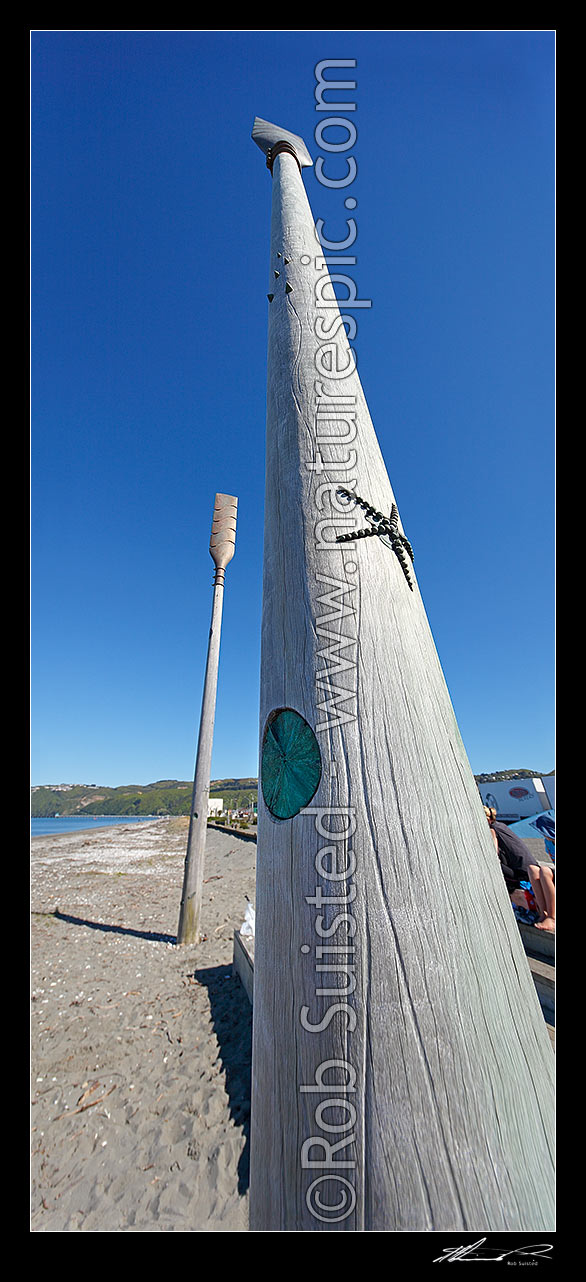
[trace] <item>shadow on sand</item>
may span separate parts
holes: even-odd
[[[238,1166],[238,1193],[244,1196],[249,1185],[250,1104],[251,1094],[252,1022],[252,1007],[231,963],[194,970],[194,978],[208,991],[213,1027],[219,1046],[219,1057],[224,1073],[231,1117],[243,1131],[245,1142]],[[133,929],[84,919],[62,912],[57,908],[49,913],[32,913],[36,916],[52,916],[61,921],[106,933],[135,937],[149,941],[176,944],[176,936]]]
[[[220,1060],[225,1076],[231,1117],[244,1133],[245,1143],[238,1167],[238,1192],[242,1195],[247,1192],[249,1184],[250,1104],[251,1092],[252,1018],[252,1008],[243,987],[230,964],[195,970],[194,978],[208,990],[214,1032],[218,1040]]]
[[[153,942],[161,942],[173,944],[177,943],[177,936],[155,932],[142,931],[125,927],[84,919],[62,912],[58,908],[50,913],[32,913],[36,916],[52,916],[62,921],[75,925],[87,927],[105,933],[110,933],[138,938]]]

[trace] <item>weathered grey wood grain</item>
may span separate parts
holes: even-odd
[[[209,549],[216,568],[215,572],[211,624],[210,628],[190,818],[178,928],[177,941],[181,945],[199,942],[209,792],[218,674],[225,569],[234,555],[236,528],[237,499],[233,496],[216,494]]]
[[[555,1024],[555,966],[531,957],[529,957],[529,967],[540,1003],[545,1016],[549,1023]]]
[[[282,141],[293,146],[301,167],[312,166],[313,162],[302,138],[272,123],[256,117],[253,126],[252,136],[255,142],[266,155],[277,144]]]
[[[555,965],[555,932],[545,931],[523,922],[517,922],[526,953]]]
[[[339,484],[359,493],[385,515],[396,502],[357,372],[341,374],[354,363],[323,261],[297,160],[285,150],[273,159],[269,280],[266,464],[260,727],[261,754],[267,720],[276,709],[295,708],[314,730],[323,756],[320,785],[308,809],[285,821],[272,818],[259,787],[254,994],[250,1214],[253,1231],[532,1231],[552,1227],[553,1053],[474,779],[464,750],[416,579],[411,591],[396,554],[377,537],[339,545],[335,536],[365,522],[335,497]],[[333,326],[330,349],[319,335]],[[320,904],[320,894],[338,902]]]
[[[241,982],[252,1005],[253,1002],[254,986],[254,946],[248,942],[247,938],[242,936],[239,930],[234,930],[233,967]]]

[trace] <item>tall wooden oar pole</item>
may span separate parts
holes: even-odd
[[[210,553],[215,564],[213,601],[196,762],[177,942],[181,944],[199,943],[200,922],[211,765],[217,686],[225,568],[234,555],[238,499],[233,496],[216,494],[210,543]]]
[[[472,772],[462,743],[417,583],[411,555],[345,331],[360,299],[346,276],[348,301],[338,306],[316,232],[300,171],[312,161],[301,138],[258,119],[252,131],[272,175],[272,221],[269,271],[266,467],[251,1138],[250,1223],[252,1231],[534,1231],[552,1228],[553,1051]]]

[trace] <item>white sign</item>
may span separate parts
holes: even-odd
[[[477,784],[483,805],[497,810],[497,816],[500,820],[514,822],[550,808],[549,798],[541,778],[522,778],[481,783]]]

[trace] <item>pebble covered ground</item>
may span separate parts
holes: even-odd
[[[233,968],[233,931],[242,925],[248,903],[255,903],[255,837],[208,828],[202,921],[204,938],[199,945],[178,946],[176,942],[187,835],[187,819],[164,819],[150,823],[92,830],[32,840],[31,904],[32,1084],[31,1232],[248,1232],[248,1183],[252,1007]]]
[[[32,1012],[32,1087],[31,1232],[155,1232],[248,1231],[248,1152],[250,1097],[251,1008],[238,977],[233,974],[233,936],[254,897],[256,843],[246,836],[208,829],[201,945],[176,945],[187,831],[185,819],[165,819],[147,824],[33,839],[32,846],[31,902]]]

